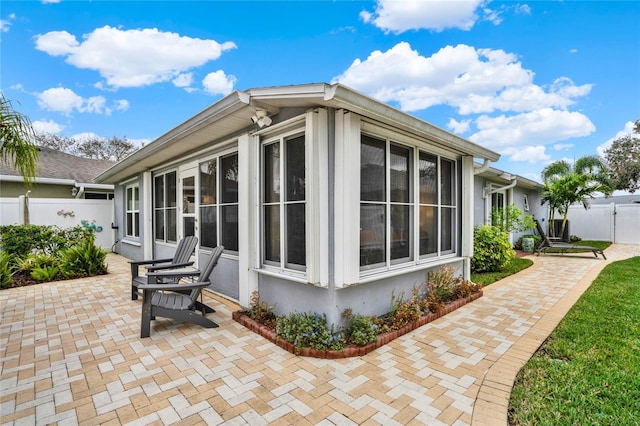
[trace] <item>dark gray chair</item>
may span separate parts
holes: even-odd
[[[183,270],[171,270],[148,273],[148,283],[137,286],[143,291],[143,297],[141,321],[141,338],[150,336],[151,321],[158,317],[169,318],[197,324],[207,328],[215,328],[219,325],[207,318],[206,314],[215,310],[198,301],[203,289],[211,284],[210,277],[224,249],[224,246],[218,246],[214,250],[210,258],[201,270],[197,271]],[[180,278],[193,278],[198,277],[195,282],[183,284],[177,283]],[[167,279],[174,281],[176,283],[167,284]],[[200,309],[200,313],[195,311]]]
[[[538,244],[535,249],[536,254],[545,253],[550,249],[558,249],[562,254],[566,253],[570,250],[582,251],[587,252],[591,251],[597,259],[599,253],[606,261],[606,257],[602,249],[596,247],[572,244],[570,243],[551,241],[547,236],[543,228],[537,219],[534,219],[538,232],[541,237],[541,241]]]
[[[131,300],[138,300],[138,285],[147,283],[147,277],[139,275],[139,266],[145,266],[148,272],[171,269],[182,268],[193,265],[194,262],[189,260],[194,252],[199,238],[192,236],[187,236],[179,241],[176,251],[173,258],[168,258],[137,261],[130,261],[132,281],[131,284]]]

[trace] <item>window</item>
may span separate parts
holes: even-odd
[[[305,142],[305,135],[298,135],[293,137],[283,138],[275,142],[266,143],[263,147],[263,190],[262,194],[263,236],[263,260],[265,264],[297,270],[306,270],[306,207]]]
[[[125,235],[128,237],[139,237],[139,189],[138,185],[134,185],[126,187],[126,224]]]
[[[154,227],[155,239],[159,241],[170,242],[177,242],[177,181],[176,172],[172,171],[172,172],[154,176]]]
[[[238,153],[228,156],[212,159],[200,164],[200,239],[202,247],[213,248],[219,245],[223,245],[227,251],[238,251]]]
[[[454,161],[421,150],[388,140],[362,135],[361,139],[360,250],[360,270],[376,269],[393,265],[412,262],[417,259],[442,255],[455,251],[456,201],[457,197],[455,173],[456,165]]]

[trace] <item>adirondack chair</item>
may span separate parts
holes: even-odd
[[[224,249],[224,246],[218,246],[214,250],[210,258],[203,268],[199,271],[180,270],[162,271],[149,274],[149,284],[141,284],[137,287],[143,291],[143,297],[141,321],[141,338],[150,336],[151,321],[158,317],[175,319],[200,325],[207,328],[214,328],[219,326],[205,315],[211,310],[202,308],[200,313],[196,312],[199,302],[201,307],[206,307],[203,303],[198,301],[203,289],[211,284],[210,277]],[[197,277],[197,281],[185,284],[176,283],[172,284],[162,283],[168,276],[175,280],[184,277]]]
[[[565,253],[569,250],[577,250],[587,252],[591,251],[597,259],[599,253],[606,261],[606,257],[602,249],[596,247],[572,244],[570,243],[551,241],[547,236],[543,228],[537,219],[534,219],[538,232],[541,237],[541,241],[535,248],[536,254],[545,253],[550,249],[559,249],[561,253]]]
[[[180,240],[173,258],[166,258],[149,260],[135,261],[130,261],[132,281],[131,282],[131,300],[138,300],[138,285],[147,283],[147,277],[139,275],[139,266],[146,266],[147,272],[170,269],[182,268],[193,265],[194,262],[189,260],[194,251],[198,241],[198,238],[194,236],[188,236]]]

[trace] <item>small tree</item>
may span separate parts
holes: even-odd
[[[125,137],[121,139],[114,136],[108,139],[93,137],[83,141],[79,141],[73,138],[66,137],[47,133],[41,133],[36,135],[36,140],[39,146],[46,147],[86,158],[115,161],[118,161],[135,151],[135,145]]]
[[[555,210],[563,216],[560,235],[564,234],[569,208],[574,203],[582,203],[586,210],[589,206],[589,201],[597,194],[603,194],[608,197],[613,191],[613,184],[610,178],[608,167],[600,157],[594,155],[579,158],[573,166],[563,160],[555,162],[544,168],[541,175],[544,181],[544,187],[541,195],[541,203],[549,202],[550,216],[549,224],[553,223]]]
[[[0,93],[0,159],[1,161],[19,171],[26,185],[30,186],[34,179],[37,165],[38,155],[38,148],[34,141],[34,132],[28,117],[14,110],[13,106],[10,100],[6,99],[3,93]]]
[[[622,137],[613,141],[612,145],[603,153],[610,169],[612,178],[615,183],[615,189],[620,190],[626,190],[633,193],[640,188],[640,120],[636,120],[634,127],[633,133]]]
[[[492,212],[492,224],[505,232],[523,232],[535,228],[535,223],[531,214],[523,215],[523,211],[514,204],[510,204],[505,208],[497,209]]]

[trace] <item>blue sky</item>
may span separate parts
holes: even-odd
[[[0,11],[0,88],[17,110],[29,116],[36,131],[80,138],[87,134],[125,137],[137,143],[148,143],[233,91],[259,87],[337,81],[502,154],[495,167],[536,180],[545,165],[557,160],[597,154],[614,139],[630,131],[632,122],[640,118],[640,2],[636,1],[393,1],[143,1],[97,1],[3,1]]]

